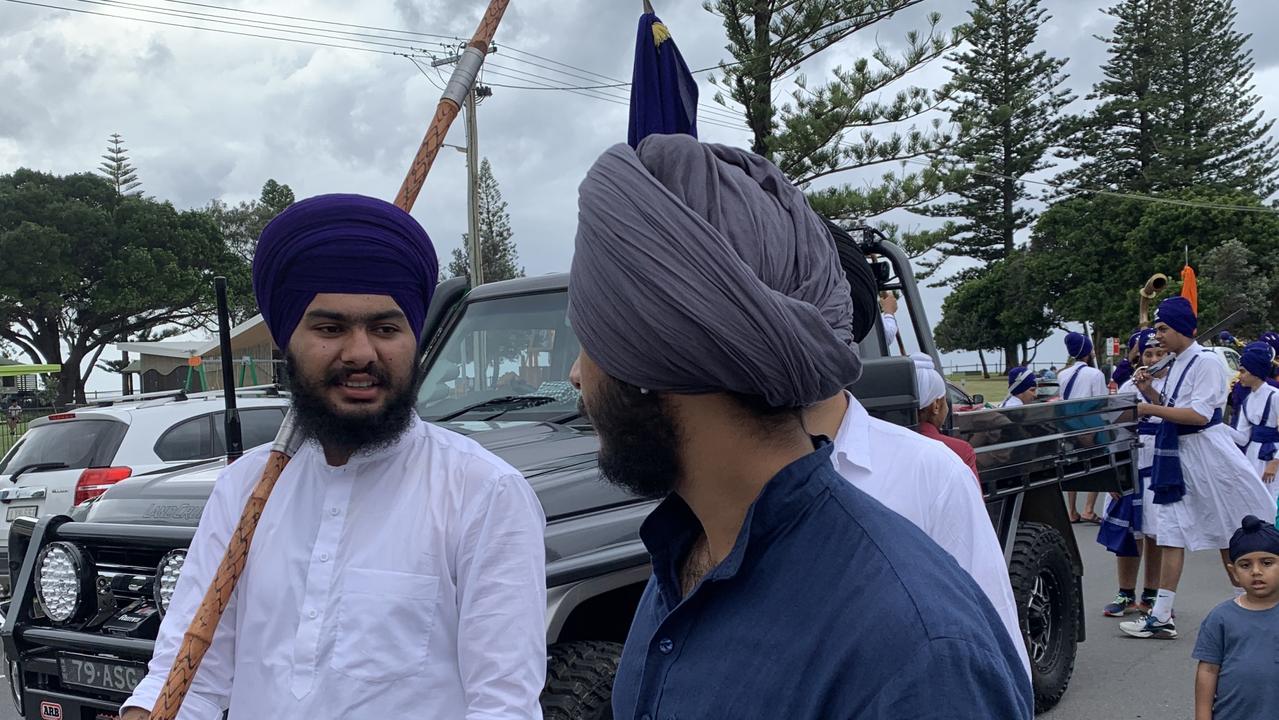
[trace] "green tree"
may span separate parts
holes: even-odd
[[[1014,355],[1011,367],[1019,363],[1015,359],[1019,354],[1029,357],[1040,342],[1051,334],[1056,321],[1048,309],[1048,301],[1037,274],[1038,270],[1029,252],[1018,248],[1006,258],[992,262],[982,274],[972,276],[959,283],[943,302],[941,319],[934,333],[938,348],[944,352],[1001,350],[1012,347]],[[982,361],[985,374],[985,359],[983,355]]]
[[[1211,251],[1233,240],[1245,247],[1259,267],[1273,267],[1279,251],[1279,216],[1250,193],[1199,188],[1166,193],[1156,196],[1174,203],[1110,196],[1082,196],[1056,203],[1041,215],[1032,233],[1031,247],[1035,272],[1055,316],[1064,322],[1084,322],[1094,326],[1099,336],[1126,336],[1138,322],[1138,288],[1156,271],[1176,279],[1188,255],[1191,266],[1207,271]],[[1218,321],[1229,308],[1214,306],[1215,281],[1210,274],[1201,281],[1201,314],[1204,325]],[[1248,207],[1251,211],[1186,206],[1180,202],[1208,203]],[[1273,293],[1267,306],[1257,310],[1263,318],[1273,318],[1276,310]]]
[[[100,173],[110,181],[118,198],[141,195],[139,188],[141,183],[137,178],[135,168],[130,164],[122,137],[119,133],[113,133],[109,139],[107,153],[101,156],[103,161],[99,167]]]
[[[951,55],[953,76],[949,87],[951,120],[960,126],[959,134],[942,156],[950,169],[945,186],[954,199],[921,208],[920,213],[936,217],[959,218],[939,230],[912,238],[916,251],[937,251],[936,260],[923,263],[928,276],[951,258],[973,259],[983,264],[955,273],[937,284],[946,285],[985,273],[987,265],[1009,257],[1014,251],[1016,233],[1032,225],[1035,215],[1025,203],[1031,197],[1022,178],[1051,166],[1044,158],[1050,147],[1059,140],[1060,110],[1074,98],[1061,85],[1066,77],[1060,72],[1065,62],[1033,48],[1039,29],[1050,19],[1038,0],[975,0],[965,32],[968,49]],[[1007,366],[1019,365],[1019,347],[1030,338],[1009,336],[1003,349]]]
[[[514,239],[507,207],[489,161],[485,158],[481,163],[478,181],[479,224],[478,228],[482,261],[481,268],[484,282],[492,282],[524,276],[524,269],[518,265],[518,253]],[[453,249],[452,258],[446,273],[451,277],[470,276],[470,240],[468,234],[463,234],[463,246]]]
[[[1102,39],[1109,45],[1103,79],[1088,97],[1099,102],[1089,114],[1072,120],[1073,133],[1064,154],[1082,162],[1058,178],[1065,183],[1143,192],[1155,192],[1209,185],[1225,189],[1242,189],[1265,197],[1275,190],[1276,160],[1279,148],[1268,135],[1272,125],[1260,112],[1252,78],[1254,64],[1246,44],[1249,37],[1235,30],[1236,13],[1231,0],[1122,0],[1106,12],[1117,19],[1113,35]]]
[[[777,103],[779,87],[805,63],[852,36],[869,37],[898,12],[920,5],[924,0],[825,0],[821,2],[796,2],[792,0],[706,0],[703,7],[722,18],[732,62],[720,63],[716,101],[725,102],[724,92],[741,106],[752,137],[752,150],[774,161],[787,176],[800,185],[848,171],[929,156],[947,141],[938,120],[918,127],[915,123],[942,103],[942,94],[914,85],[893,92],[899,81],[954,46],[955,36],[939,28],[940,15],[929,14],[925,32],[908,31],[904,49],[896,56],[878,44],[869,58],[860,58],[849,67],[834,67],[829,78],[815,79],[796,74],[789,102]],[[915,172],[888,172],[873,186],[836,185],[810,194],[814,209],[835,220],[864,219],[935,198],[940,191],[940,174],[931,167]],[[875,127],[892,131],[874,134]]]
[[[16,346],[36,362],[61,365],[59,402],[84,401],[84,385],[107,345],[205,325],[211,314],[213,275],[241,272],[242,260],[229,251],[214,221],[203,211],[178,211],[169,203],[136,196],[119,197],[117,185],[98,175],[83,172],[62,177],[23,168],[0,177],[0,252],[6,260],[0,267],[0,338]]]
[[[1205,253],[1199,274],[1201,290],[1199,304],[1201,314],[1215,322],[1228,316],[1237,309],[1245,308],[1249,311],[1248,316],[1227,329],[1241,337],[1255,337],[1271,328],[1276,295],[1279,290],[1279,279],[1272,272],[1262,272],[1258,260],[1259,253],[1252,251],[1236,238],[1231,238]],[[1273,268],[1273,252],[1266,267]]]
[[[212,200],[205,210],[220,230],[229,249],[243,261],[234,268],[238,273],[228,276],[228,293],[233,322],[241,322],[257,314],[258,310],[253,291],[250,270],[258,239],[268,223],[295,201],[294,193],[287,184],[281,184],[269,178],[264,184],[258,199],[241,202],[233,206],[219,199]]]

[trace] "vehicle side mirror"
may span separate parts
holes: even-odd
[[[977,394],[971,397],[973,404],[978,405],[984,405],[986,401],[983,394]]]

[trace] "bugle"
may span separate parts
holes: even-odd
[[[1167,286],[1168,277],[1161,273],[1156,273],[1150,277],[1139,291],[1139,327],[1146,327],[1150,325],[1149,316],[1149,303]]]

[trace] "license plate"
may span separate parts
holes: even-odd
[[[37,517],[38,513],[38,507],[34,506],[18,506],[8,508],[6,512],[6,521],[11,522],[17,518],[26,517]]]
[[[146,666],[108,661],[83,656],[63,655],[59,659],[63,683],[89,688],[130,694],[146,674]]]

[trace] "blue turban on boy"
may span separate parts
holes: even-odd
[[[1136,348],[1139,353],[1144,353],[1155,339],[1156,335],[1154,328],[1145,328],[1137,333],[1134,337],[1136,338]]]
[[[1070,332],[1066,337],[1065,344],[1070,357],[1078,360],[1082,360],[1092,354],[1093,350],[1093,345],[1091,340],[1087,336],[1074,332]]]
[[[1162,322],[1175,331],[1187,337],[1193,337],[1197,326],[1197,318],[1191,304],[1186,298],[1179,296],[1173,296],[1162,301],[1156,310],[1155,323]]]
[[[1254,376],[1264,380],[1274,376],[1274,368],[1273,363],[1275,356],[1275,351],[1270,345],[1264,342],[1255,342],[1247,344],[1241,355],[1240,362],[1244,369]]]
[[[1009,395],[1018,395],[1029,390],[1037,385],[1036,377],[1033,371],[1023,365],[1009,369],[1008,376]]]
[[[252,270],[254,288],[260,310],[278,348],[285,350],[306,309],[318,293],[389,295],[399,306],[420,343],[427,309],[439,278],[436,252],[425,230],[406,212],[391,203],[369,197],[350,194],[331,194],[318,196],[295,203],[269,223],[259,239]]]
[[[1248,515],[1242,520],[1240,529],[1235,531],[1229,543],[1229,558],[1232,563],[1242,556],[1256,552],[1264,552],[1279,555],[1279,532],[1273,524],[1264,521],[1252,515]]]

